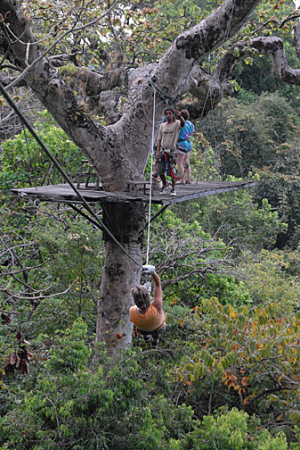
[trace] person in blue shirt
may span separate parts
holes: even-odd
[[[179,134],[178,143],[178,147],[177,164],[179,172],[181,179],[180,183],[185,184],[184,175],[184,167],[186,167],[186,183],[189,184],[191,183],[191,169],[189,161],[190,155],[192,148],[192,144],[190,138],[191,135],[194,131],[194,125],[189,119],[190,116],[188,110],[182,110],[181,113],[182,117],[185,119],[185,123],[184,127],[180,130]]]

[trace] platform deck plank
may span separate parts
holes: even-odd
[[[202,196],[206,196],[253,187],[257,184],[252,181],[247,181],[217,182],[193,182],[190,184],[176,185],[176,197],[171,197],[170,194],[161,195],[159,190],[154,189],[153,194],[151,199],[152,203],[165,205],[194,199]],[[30,188],[11,189],[12,193],[29,200],[37,200],[49,202],[81,203],[81,200],[68,184],[56,184],[58,185],[45,186]],[[145,193],[142,191],[135,193],[125,191],[119,192],[107,192],[103,190],[99,190],[93,189],[92,183],[87,189],[82,182],[78,190],[87,202],[92,203],[98,203],[102,201],[113,202],[121,202],[138,201],[149,202],[149,193],[150,189]]]

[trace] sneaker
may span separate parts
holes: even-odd
[[[173,189],[172,188],[170,196],[171,195],[172,196],[176,196],[177,194],[176,195],[176,191],[177,190]]]
[[[163,186],[160,192],[160,196],[161,195],[167,194],[170,190],[169,186]]]

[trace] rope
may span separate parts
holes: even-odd
[[[67,182],[80,199],[83,204],[88,212],[92,215],[101,226],[105,231],[111,238],[123,251],[135,264],[142,268],[142,266],[136,261],[132,257],[117,240],[110,231],[92,209],[78,190],[75,186],[72,181],[69,177],[64,171],[56,159],[51,153],[42,141],[15,103],[6,91],[1,82],[0,83],[0,90],[2,94],[10,105],[33,136],[47,155],[55,165],[63,177]]]
[[[153,86],[154,93],[153,106],[153,115],[152,130],[151,149],[151,153],[150,180],[150,187],[149,202],[148,223],[148,231],[147,252],[146,263],[148,266],[149,258],[149,253],[150,237],[151,211],[152,191],[152,169],[153,163],[152,150],[154,146],[154,139],[155,119],[155,106],[156,94],[156,90]]]

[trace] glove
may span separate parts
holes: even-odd
[[[143,265],[142,268],[142,273],[146,275],[152,275],[155,271],[155,266],[149,265]]]

